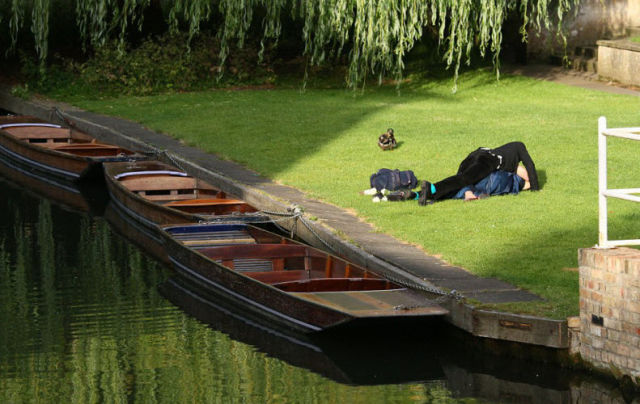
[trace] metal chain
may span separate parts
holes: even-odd
[[[420,284],[402,279],[393,275],[389,274],[385,274],[385,278],[389,279],[389,280],[406,287],[437,295],[440,296],[432,301],[439,303],[451,298],[452,298],[458,301],[465,297],[455,290],[450,291],[446,292],[438,288]]]
[[[60,120],[66,124],[71,128],[73,128],[77,129],[77,125],[63,114],[63,112],[57,107],[53,107],[50,112],[50,120],[53,121],[53,117],[54,115]]]
[[[171,163],[172,164],[181,170],[186,172],[185,168],[165,149],[159,149],[153,146],[151,146],[153,149],[152,156],[160,157],[163,156],[167,158]]]
[[[314,229],[303,215],[303,209],[296,205],[288,212],[279,212],[263,210],[253,213],[253,215],[262,213],[270,217],[270,222],[282,230],[284,230],[278,222],[294,219],[290,232],[291,238],[293,238],[299,221],[312,233],[312,235],[331,251],[336,252],[336,249],[323,239]],[[432,301],[439,303],[447,299],[452,298],[459,301],[463,296],[455,290],[446,293],[438,288],[419,284],[415,282],[407,281],[391,274],[385,274],[385,278],[399,285],[441,296]],[[147,154],[151,156],[165,156],[170,162],[181,170],[185,171],[181,164],[165,149],[159,149],[152,145],[147,144],[153,151]],[[53,107],[51,113],[51,118],[55,114],[59,119],[68,125],[77,129],[77,125],[65,116],[57,107]],[[264,221],[254,220],[246,220],[246,223],[264,223]],[[281,217],[275,220],[272,216]]]
[[[439,303],[451,298],[456,300],[460,300],[464,297],[460,293],[455,290],[448,292],[446,292],[438,288],[420,284],[416,282],[407,281],[391,274],[385,273],[384,277],[397,284],[410,288],[437,295],[440,296],[432,301]],[[299,219],[302,223],[313,235],[317,239],[331,251],[336,252],[336,249],[325,241],[313,228],[304,217],[301,209],[296,213],[285,213],[264,211],[260,211],[268,215],[287,216],[284,220],[292,218],[295,219]],[[296,225],[292,226],[292,235]],[[294,212],[299,207],[295,207]]]

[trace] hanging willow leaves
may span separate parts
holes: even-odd
[[[32,21],[31,30],[34,36],[36,52],[44,68],[44,62],[47,58],[48,50],[49,20],[50,0],[34,0],[32,15]]]
[[[143,10],[150,5],[150,0],[122,0],[120,6],[115,8],[114,11],[113,26],[116,27],[119,32],[118,41],[120,51],[124,51],[127,29],[130,25],[136,25],[138,30],[141,31],[143,22]]]
[[[562,34],[562,21],[567,11],[576,10],[580,0],[299,0],[168,0],[159,2],[171,32],[186,30],[188,34],[187,49],[191,41],[200,31],[204,22],[219,24],[210,28],[217,30],[220,40],[220,61],[224,64],[232,45],[243,47],[254,21],[254,15],[262,15],[262,36],[260,57],[268,40],[276,44],[282,32],[282,17],[286,12],[302,23],[301,36],[304,43],[304,54],[310,64],[322,64],[333,58],[347,56],[350,61],[346,80],[351,87],[364,82],[368,74],[374,74],[381,78],[389,73],[400,79],[404,67],[404,58],[422,36],[425,27],[434,27],[438,37],[438,45],[447,66],[452,67],[456,78],[462,63],[469,63],[475,46],[483,57],[490,52],[497,71],[502,43],[502,25],[510,12],[516,12],[523,21],[520,32],[525,41],[528,28],[555,30],[563,43],[567,40]],[[133,27],[142,30],[144,10],[150,6],[151,0],[75,0],[76,21],[84,47],[98,48],[114,38],[123,48],[128,31]],[[33,7],[31,27],[38,57],[44,62],[47,55],[47,39],[49,31],[49,10],[60,0],[6,0],[0,3],[3,15],[9,16],[10,49],[14,48],[24,24],[24,14],[29,5]]]
[[[22,23],[24,11],[23,12],[24,3],[20,0],[12,0],[11,4],[9,25],[9,29],[11,38],[11,42],[6,52],[9,53],[14,50],[17,43],[18,34]]]
[[[108,32],[109,22],[108,18],[109,12],[112,6],[113,0],[77,0],[76,7],[77,22],[81,37],[83,41],[83,46],[86,46],[87,42],[95,49],[105,44],[108,36]]]
[[[193,38],[200,30],[201,23],[209,18],[211,14],[211,0],[176,0],[170,10],[168,24],[169,22],[170,31],[175,33],[179,31],[181,19],[188,25],[188,36],[187,47]]]

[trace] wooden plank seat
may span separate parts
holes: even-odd
[[[198,248],[203,248],[216,246],[227,245],[250,244],[256,244],[255,239],[248,237],[246,238],[222,239],[206,239],[190,240],[186,240],[182,241],[183,244],[191,247]]]
[[[175,175],[163,173],[155,174],[151,171],[135,175],[124,176],[118,179],[121,184],[131,191],[147,199],[157,201],[192,200],[201,196],[215,196],[220,192],[204,182],[192,177],[184,175]]]
[[[253,238],[244,228],[238,228],[237,226],[231,225],[226,228],[219,231],[206,231],[208,226],[204,225],[194,225],[196,226],[174,227],[165,229],[176,239],[180,241],[195,240],[220,239]],[[191,229],[202,230],[204,231],[190,231]]]
[[[221,260],[228,260],[236,258],[257,258],[268,259],[298,257],[315,257],[326,258],[325,254],[303,245],[291,244],[256,244],[254,245],[246,245],[211,247],[199,250],[200,253],[212,259]]]
[[[19,126],[17,127],[8,127],[3,129],[3,130],[16,138],[23,140],[27,142],[41,145],[45,147],[50,147],[64,143],[70,143],[73,141],[69,129],[43,126]]]
[[[55,150],[69,153],[81,156],[114,156],[130,154],[132,153],[116,145],[109,145],[98,143],[86,143],[75,143],[58,145],[52,146]]]
[[[315,279],[310,279],[290,281],[273,284],[279,289],[289,292],[330,292],[353,291],[361,291],[382,290],[399,289],[399,287],[389,281],[384,279],[366,278],[317,278]]]
[[[299,269],[312,270],[313,264],[312,259],[318,259],[323,262],[327,259],[325,254],[304,245],[290,244],[248,244],[244,245],[237,245],[214,247],[209,247],[198,249],[199,252],[212,259],[231,269],[240,270],[238,264],[254,261],[267,262],[271,271],[281,271]],[[267,265],[261,264],[263,268]]]
[[[268,284],[277,284],[308,279],[308,272],[303,270],[288,270],[286,271],[256,272],[243,272],[243,274],[248,276],[261,282]]]
[[[191,207],[221,205],[244,205],[247,203],[241,200],[226,198],[201,198],[199,199],[173,201],[165,203],[164,206],[177,207]]]
[[[164,203],[164,206],[171,207],[186,212],[219,215],[229,214],[234,212],[243,213],[253,212],[257,211],[256,209],[245,202],[241,200],[226,198],[199,198],[197,199],[185,199],[172,201]]]

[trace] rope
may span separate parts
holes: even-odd
[[[464,297],[461,294],[455,290],[448,292],[446,292],[436,287],[433,287],[406,280],[392,274],[385,273],[384,277],[393,282],[405,287],[418,290],[432,294],[438,295],[439,297],[433,300],[436,304],[452,298],[459,301]],[[292,218],[297,221],[293,224],[291,231],[291,237],[293,238],[298,220],[312,233],[312,235],[331,251],[336,252],[336,249],[328,243],[316,232],[308,221],[304,218],[302,209],[296,206],[294,207],[292,212],[288,213],[265,211],[260,211],[268,215],[281,216],[285,218],[279,220],[288,220]],[[407,307],[398,307],[398,309],[407,309]]]
[[[261,213],[268,216],[271,223],[275,225],[284,232],[286,232],[278,222],[294,219],[290,232],[290,237],[293,238],[297,229],[297,223],[301,222],[312,234],[317,239],[327,248],[332,251],[337,252],[335,248],[327,242],[315,231],[313,227],[303,215],[303,209],[296,205],[287,212],[279,212],[262,210],[246,216],[246,223],[265,223],[267,220],[258,220],[258,215]],[[451,298],[459,300],[464,297],[455,290],[448,292],[443,291],[440,289],[405,280],[391,274],[385,274],[385,278],[402,286],[441,296],[433,300],[436,304]],[[186,171],[183,167],[167,150],[158,148],[145,142],[145,143],[152,151],[144,154],[151,156],[165,156],[170,162],[181,170]],[[77,129],[77,125],[65,116],[65,114],[56,107],[52,107],[50,118],[54,115],[69,126]],[[398,306],[398,309],[407,309],[407,307],[402,306]],[[273,216],[280,217],[280,219],[274,219]],[[209,222],[217,222],[214,219]]]
[[[62,111],[56,107],[53,107],[50,112],[49,119],[51,121],[53,121],[53,117],[55,116],[61,121],[66,124],[71,128],[75,128],[76,130],[78,129],[76,124],[68,118],[66,117]]]
[[[172,164],[178,168],[183,171],[186,171],[184,167],[169,153],[168,153],[166,149],[159,149],[153,146],[150,146],[153,150],[154,151],[149,153],[150,157],[161,157],[163,156],[167,158],[171,163]]]

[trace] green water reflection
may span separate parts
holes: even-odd
[[[457,402],[441,380],[405,384],[354,386],[336,382],[268,355],[251,346],[234,340],[187,315],[160,295],[157,287],[170,276],[170,272],[113,232],[105,220],[66,210],[44,199],[38,199],[0,182],[4,197],[0,199],[0,365],[0,403],[34,402],[77,403],[116,402],[219,403],[223,402],[284,403]]]

